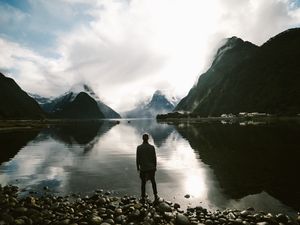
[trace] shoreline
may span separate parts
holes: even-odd
[[[55,196],[50,193],[46,193],[36,196],[29,194],[21,197],[18,186],[9,185],[2,187],[0,184],[0,225],[8,224],[21,225],[29,224],[86,225],[90,224],[94,225],[135,224],[151,225],[154,224],[187,225],[211,225],[215,224],[222,225],[300,225],[300,213],[294,219],[287,215],[283,214],[272,215],[271,213],[257,211],[253,208],[242,210],[231,209],[210,211],[200,206],[190,207],[186,210],[182,210],[179,204],[166,201],[161,198],[157,203],[147,199],[145,203],[141,203],[137,197],[125,195],[121,197],[112,195],[110,192],[103,192],[103,190],[95,190],[91,196],[87,196],[82,198],[78,195]]]
[[[227,118],[221,117],[204,117],[194,118],[190,117],[174,118],[170,117],[162,118],[156,118],[157,123],[172,123],[170,124],[177,123],[210,123],[219,122],[223,124],[230,124],[251,125],[256,125],[272,123],[283,123],[292,122],[300,124],[300,118],[299,116],[287,117],[282,117],[271,116],[267,117],[250,117],[252,118],[246,117],[225,117]]]
[[[189,117],[175,118],[169,117],[163,118],[140,118],[142,120],[146,119],[155,120],[159,123],[175,124],[178,123],[211,123],[220,122],[224,124],[256,125],[272,123],[282,123],[291,122],[300,124],[300,116],[287,117],[285,116],[270,116],[268,117],[254,117],[250,118],[240,117],[226,117],[228,118],[220,117],[201,117],[197,118]],[[55,125],[71,125],[91,123],[102,123],[106,122],[118,124],[122,121],[127,121],[128,123],[132,120],[139,120],[139,118],[119,118],[121,119],[88,119],[84,120],[78,119],[46,119],[38,120],[14,119],[6,120],[0,119],[0,132],[16,131],[24,131],[32,129],[40,129],[49,127]]]
[[[41,129],[56,125],[63,125],[61,126],[70,125],[85,124],[90,123],[94,124],[95,123],[102,123],[106,122],[118,124],[118,120],[112,119],[98,119],[84,120],[64,119],[45,119],[43,120],[0,120],[0,132],[17,131],[24,131],[32,129]]]

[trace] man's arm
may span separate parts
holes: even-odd
[[[140,168],[139,167],[140,161],[139,150],[137,147],[136,154],[136,165],[138,172]]]
[[[157,164],[157,160],[155,148],[153,146],[153,150],[154,154],[153,152],[154,156],[153,155],[154,158],[153,159],[155,167],[156,169]]]

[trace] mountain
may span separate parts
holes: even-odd
[[[186,97],[182,99],[175,109],[175,111],[186,111],[203,116],[219,116],[224,113],[255,112],[264,112],[279,115],[297,115],[300,111],[300,66],[299,62],[300,54],[300,28],[295,28],[286,31],[272,38],[260,47],[236,37],[229,38],[226,42],[217,52],[211,67],[203,74],[199,78],[197,83],[190,91]]]
[[[0,72],[0,103],[1,101],[0,108],[0,119],[40,119],[44,117],[44,114],[38,103],[32,98],[24,91],[20,88],[14,80],[5,76]]]
[[[151,118],[156,117],[157,114],[161,114],[171,112],[175,107],[178,101],[177,98],[173,97],[169,97],[161,91],[157,90],[153,95],[150,101],[147,102],[143,104],[143,103],[139,104],[137,107],[132,110],[125,113],[125,117],[132,118]]]
[[[72,95],[67,95],[63,98],[61,102],[58,102],[56,106],[55,111],[53,111],[51,116],[55,118],[74,119],[95,119],[104,118],[104,114],[102,113],[98,107],[97,102],[90,96],[86,93],[85,92],[81,92],[73,99],[71,99]]]
[[[34,94],[30,94],[31,96],[35,98],[45,112],[50,113],[50,114],[62,109],[61,108],[65,105],[74,100],[79,93],[86,93],[92,98],[96,101],[99,109],[104,115],[105,118],[121,118],[121,116],[111,108],[101,101],[100,99],[95,93],[88,85],[84,84],[77,84],[72,87],[69,91],[62,95],[56,98],[47,98]]]
[[[52,102],[52,98],[49,98],[38,95],[37,94],[27,93],[28,95],[34,99],[35,99],[36,102],[40,105],[46,104],[50,102],[51,100]]]

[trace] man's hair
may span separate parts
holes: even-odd
[[[144,142],[147,142],[149,139],[149,135],[145,133],[146,134],[143,134],[142,138]]]

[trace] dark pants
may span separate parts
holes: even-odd
[[[141,188],[142,198],[145,198],[145,188],[147,180],[150,180],[152,184],[153,193],[156,197],[157,193],[157,190],[155,178],[155,170],[151,170],[153,171],[142,171],[140,172],[141,184]]]

